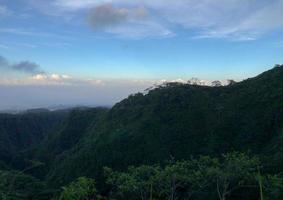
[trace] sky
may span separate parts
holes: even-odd
[[[239,80],[254,76],[283,62],[283,0],[140,0],[0,0],[0,94],[1,100],[0,109],[17,108],[46,107],[56,105],[111,105],[133,93],[143,90],[155,84],[159,84],[165,81],[178,81],[185,82],[193,77],[197,77],[205,82],[230,79]]]

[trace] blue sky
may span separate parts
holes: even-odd
[[[66,95],[70,101],[65,102],[63,97],[60,103],[79,104],[97,102],[99,98],[111,99],[104,104],[112,104],[130,93],[135,92],[163,80],[187,80],[194,76],[206,80],[223,80],[232,78],[238,80],[254,76],[270,68],[275,64],[283,62],[283,0],[176,0],[172,1],[161,0],[57,0],[0,0],[0,85],[5,87],[5,95],[14,98],[15,91],[6,88],[12,87],[28,88],[38,86],[45,88],[46,93],[35,94],[37,98],[50,95],[50,91],[68,85],[71,95]],[[90,88],[98,92],[94,95],[76,100],[77,88]],[[44,103],[39,99],[36,104],[25,104],[25,106],[43,106],[54,102]],[[68,89],[53,93],[54,101]],[[19,102],[9,106],[22,106],[23,102]]]

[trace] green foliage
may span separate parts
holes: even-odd
[[[264,177],[263,176],[264,183],[263,188],[265,200],[279,200],[283,199],[283,177],[279,175],[268,175]]]
[[[84,177],[80,177],[75,181],[69,184],[68,186],[64,187],[63,186],[63,190],[59,198],[59,200],[92,200],[96,199],[96,195],[97,191],[96,189],[95,182],[93,179],[86,178]]]
[[[37,154],[39,158],[48,162],[56,157],[56,155],[60,154],[76,145],[84,136],[86,133],[88,128],[93,125],[102,114],[109,109],[103,108],[94,108],[92,109],[74,109],[69,115],[66,120],[62,123],[61,127],[52,134],[49,134],[38,148]]]
[[[217,199],[221,200],[228,199],[232,199],[236,195],[242,199],[247,199],[254,198],[259,196],[256,178],[257,178],[257,167],[259,164],[258,159],[253,157],[251,158],[244,154],[235,152],[224,155],[221,159],[202,156],[198,159],[193,159],[186,161],[180,161],[167,165],[163,168],[156,166],[149,166],[131,167],[125,172],[114,172],[109,168],[104,169],[107,178],[106,182],[113,186],[112,193],[111,192],[112,197],[119,199],[139,199],[143,200],[150,199],[167,199],[171,200],[182,199]],[[255,195],[246,195],[250,193]]]
[[[152,191],[152,187],[154,183],[154,178],[160,173],[160,169],[159,167],[151,166],[139,166],[141,167],[133,168],[135,167],[130,167],[127,172],[121,173],[117,172],[113,172],[110,168],[104,168],[105,176],[108,177],[106,183],[115,186],[113,196],[114,197],[121,199],[144,199],[142,200],[148,199],[151,195]]]
[[[229,196],[233,195],[233,193],[237,192],[241,192],[241,190],[251,190],[251,192],[255,192],[258,187],[257,184],[257,169],[259,165],[259,160],[256,158],[250,158],[246,155],[242,153],[230,153],[224,156],[224,160],[219,169],[218,167],[217,174],[216,182],[217,188],[217,192],[220,200],[225,200]]]
[[[16,171],[0,171],[0,199],[3,200],[38,200],[41,196],[43,191],[46,189],[46,185],[37,179],[31,176],[23,174],[23,173]]]
[[[206,190],[209,185],[210,177],[214,174],[216,169],[219,164],[217,159],[212,159],[206,156],[203,156],[198,159],[194,159],[187,161],[181,161],[168,165],[154,178],[154,182],[155,194],[157,199],[168,199],[172,200],[177,199],[190,199],[194,196],[206,196]]]
[[[25,168],[26,163],[21,152],[25,151],[26,152],[39,144],[47,134],[54,130],[65,118],[67,116],[67,112],[60,111],[52,112],[48,112],[31,112],[23,113],[15,115],[9,114],[0,114],[0,162],[9,166],[14,168],[19,169]],[[0,169],[2,168],[0,163]]]

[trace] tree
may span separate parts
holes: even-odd
[[[69,184],[68,186],[64,187],[62,192],[60,195],[59,200],[93,200],[97,199],[97,193],[95,180],[89,178],[81,177],[75,181]]]
[[[43,191],[46,189],[46,185],[37,179],[31,176],[23,174],[22,172],[14,171],[0,171],[0,199],[7,200],[25,200],[38,199],[38,195]]]
[[[201,81],[197,78],[194,77],[190,79],[187,83],[193,85],[201,85]]]
[[[156,192],[158,199],[167,199],[171,200],[182,199],[192,199],[196,196],[205,196],[205,191],[211,183],[210,179],[211,175],[211,172],[218,168],[219,164],[218,160],[207,156],[202,156],[198,159],[193,159],[186,161],[179,161],[175,163],[166,166],[154,179],[154,188],[156,188]]]
[[[143,200],[152,199],[153,187],[153,177],[160,173],[160,168],[155,166],[147,166],[143,165],[145,166],[135,167],[129,167],[127,171],[128,172],[115,172],[113,171],[109,168],[104,168],[104,171],[107,178],[105,183],[112,185],[114,190],[113,191],[112,195],[117,198],[124,199],[139,199]]]
[[[257,183],[257,168],[259,165],[259,160],[255,157],[251,158],[242,153],[234,152],[223,155],[223,161],[220,167],[217,171],[216,176],[216,184],[219,200],[225,200],[234,192],[238,192],[243,189],[253,189],[253,190],[258,188]]]
[[[214,81],[210,84],[214,87],[218,87],[222,86],[222,85],[221,81],[217,80]]]
[[[232,79],[228,79],[227,81],[227,85],[231,86],[232,85],[236,84],[237,82],[236,81]]]
[[[267,200],[282,200],[283,198],[283,177],[279,175],[265,175],[267,176],[263,176],[263,183],[264,199]]]
[[[235,193],[242,195],[243,199],[249,199],[245,193],[251,193],[255,195],[252,197],[258,197],[257,168],[259,162],[257,158],[253,157],[252,158],[242,153],[233,152],[222,156],[221,158],[212,158],[208,156],[201,156],[197,159],[192,159],[185,161],[180,161],[166,165],[164,168],[153,166],[130,167],[126,172],[114,172],[109,168],[105,168],[107,183],[113,186],[112,195],[115,199],[125,199],[142,200],[163,199],[172,200],[185,199],[189,200],[194,199],[212,199],[227,200]]]

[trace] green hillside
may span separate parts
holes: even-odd
[[[12,195],[11,190],[7,193],[7,188],[14,184],[9,177],[14,173],[11,169],[19,170],[16,177],[23,182],[32,180],[33,185],[28,189],[15,188],[15,192],[26,199],[50,199],[55,196],[67,200],[114,199],[119,200],[132,199],[164,199],[223,200],[227,199],[236,200],[258,200],[261,195],[271,200],[282,199],[283,191],[283,66],[278,65],[272,69],[257,76],[228,86],[213,87],[176,83],[166,83],[146,92],[132,95],[118,103],[110,109],[104,108],[76,109],[69,113],[55,112],[28,113],[20,115],[0,115],[0,158],[2,169],[1,173],[6,182],[0,186],[0,197],[2,192],[5,199]],[[21,162],[11,162],[15,155],[23,160],[33,160],[29,165],[21,166]]]
[[[63,184],[81,175],[92,177],[100,176],[102,167],[107,166],[120,170],[132,165],[163,163],[173,158],[177,160],[188,159],[193,155],[211,155],[217,156],[232,151],[252,152],[254,154],[265,155],[269,154],[268,158],[273,160],[271,169],[279,171],[283,168],[281,157],[281,148],[283,129],[283,66],[279,66],[258,76],[230,86],[218,87],[209,87],[175,83],[166,84],[150,91],[146,95],[139,93],[131,96],[117,104],[88,128],[84,127],[87,132],[73,148],[57,156],[48,175],[50,181],[57,184]],[[268,161],[267,165],[272,164]]]
[[[65,111],[51,112],[46,111],[42,112],[33,112],[29,111],[29,112],[18,114],[0,114],[0,162],[3,166],[6,165],[17,165],[14,167],[18,167],[20,165],[19,160],[23,160],[23,157],[19,155],[24,151],[31,149],[38,145],[49,133],[55,130],[68,114]]]

